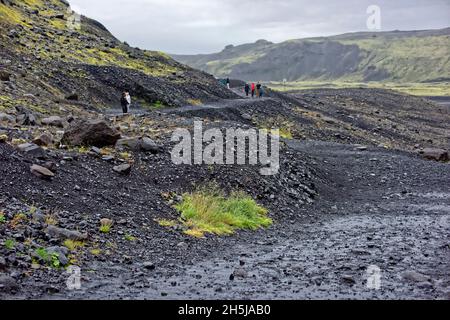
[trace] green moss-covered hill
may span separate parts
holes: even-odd
[[[450,80],[450,28],[439,30],[400,32],[356,33],[326,38],[314,38],[288,41],[276,44],[261,39],[255,43],[236,46],[229,45],[220,53],[205,55],[173,56],[179,61],[221,77],[227,76],[248,80],[281,81],[285,78],[289,81],[339,81],[362,82],[370,81],[411,82],[433,82]]]
[[[0,112],[11,110],[15,106],[20,105],[42,113],[54,113],[61,109],[61,105],[69,104],[91,108],[110,108],[119,104],[120,93],[124,90],[129,90],[137,102],[144,107],[165,106],[181,106],[195,100],[207,101],[233,97],[232,93],[220,86],[212,76],[179,63],[163,53],[132,48],[127,44],[119,41],[100,23],[83,16],[77,20],[66,1],[62,0],[0,0]],[[77,21],[82,23],[77,29]]]

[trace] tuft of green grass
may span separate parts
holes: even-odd
[[[101,232],[106,234],[110,232],[112,227],[112,222],[108,221],[104,222],[103,220],[101,224],[99,231],[100,229],[100,233]]]
[[[101,249],[93,249],[90,251],[92,255],[97,256],[101,255],[102,253]]]
[[[9,250],[13,250],[15,246],[16,243],[15,240],[11,239],[7,239],[5,242],[5,247]]]
[[[190,194],[183,195],[183,202],[174,207],[181,213],[181,219],[188,229],[184,233],[196,237],[203,237],[205,233],[220,235],[230,235],[239,229],[255,230],[261,228],[266,228],[272,225],[273,221],[267,215],[268,211],[264,208],[256,203],[250,196],[242,192],[233,192],[228,198],[217,186],[211,185],[200,189]]]
[[[124,237],[125,240],[130,242],[134,242],[138,239],[137,238],[129,234],[126,234]]]
[[[157,223],[162,227],[174,227],[178,224],[177,221],[164,219],[160,219],[162,220],[156,220]]]
[[[49,256],[50,256],[46,249],[44,248],[37,248],[35,252],[38,257],[42,260],[44,261],[48,261],[49,260]]]
[[[37,249],[36,249],[35,253],[39,258],[41,260],[50,266],[56,269],[57,269],[61,267],[61,263],[59,259],[59,254],[55,253],[50,254],[45,248],[39,248]]]
[[[59,255],[57,253],[53,253],[52,255],[51,253],[50,260],[50,265],[54,268],[59,269],[61,267],[61,263],[59,259]]]
[[[2,212],[0,212],[0,224],[6,223],[6,218],[4,213]]]
[[[84,247],[85,245],[85,243],[81,241],[76,241],[67,239],[67,240],[64,241],[64,246],[71,251],[75,251],[79,249]]]

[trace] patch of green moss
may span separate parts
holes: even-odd
[[[2,95],[4,96],[0,96],[0,110],[5,111],[9,110],[13,110],[16,106],[22,106],[34,112],[45,114],[49,111],[40,105],[34,103],[27,99],[13,99],[12,97]]]
[[[19,11],[9,6],[0,3],[0,20],[5,21],[11,24],[23,24],[24,17],[23,16]]]

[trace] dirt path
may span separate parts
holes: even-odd
[[[356,146],[312,141],[308,142],[290,141],[290,146],[315,158],[317,166],[322,169],[318,174],[329,184],[318,183],[322,196],[312,206],[303,208],[298,214],[303,217],[304,223],[278,225],[270,230],[243,234],[221,240],[228,243],[227,250],[218,252],[212,251],[201,260],[184,265],[169,266],[151,271],[142,270],[142,266],[116,267],[112,264],[92,265],[89,273],[85,274],[82,291],[72,293],[63,293],[49,298],[104,299],[110,298],[171,299],[268,299],[359,298],[394,299],[450,298],[450,191],[447,184],[450,179],[450,167],[446,164],[427,162],[410,155],[376,148],[363,151]],[[381,270],[381,290],[367,289],[367,270],[372,264]]]

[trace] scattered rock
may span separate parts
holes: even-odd
[[[44,133],[42,134],[33,140],[33,143],[39,146],[48,146],[52,144],[53,144],[54,138],[53,140],[53,136],[47,133]]]
[[[251,115],[247,114],[242,114],[241,116],[244,120],[251,121],[253,120],[253,117]]]
[[[5,134],[1,134],[0,137],[0,143],[6,143],[8,139],[8,136]]]
[[[75,146],[80,146],[84,145],[93,146],[100,148],[108,146],[113,146],[120,138],[120,133],[115,129],[109,126],[107,122],[103,120],[89,120],[87,121],[79,121],[71,124],[68,130],[64,134],[62,141],[63,145],[64,144]]]
[[[54,19],[58,19],[63,20],[65,19],[65,15],[63,14],[57,14],[53,16]]]
[[[31,173],[32,173],[36,176],[43,179],[50,179],[54,177],[55,176],[53,172],[52,172],[46,168],[38,165],[32,165],[30,168]]]
[[[110,162],[114,160],[115,159],[114,156],[103,156],[102,159],[103,161]]]
[[[427,282],[431,279],[428,276],[421,274],[415,271],[407,271],[402,274],[402,278],[408,281],[415,282]]]
[[[7,264],[5,258],[1,257],[0,258],[0,271],[2,271],[6,270],[7,266]]]
[[[47,230],[46,230],[48,234],[52,237],[59,238],[57,239],[65,240],[67,239],[77,241],[82,241],[87,240],[88,236],[87,234],[83,234],[77,231],[68,230],[68,229],[59,228],[55,226],[48,226]]]
[[[18,290],[18,285],[15,279],[9,276],[5,275],[0,275],[0,291],[8,293]]]
[[[142,267],[148,270],[155,270],[156,268],[156,266],[151,262],[144,262],[142,266],[144,266]]]
[[[33,126],[37,125],[37,119],[35,115],[31,113],[25,113],[17,116],[16,121],[19,125],[23,125],[25,126],[30,125],[28,126]]]
[[[117,141],[116,147],[120,148],[121,147],[134,151],[146,151],[154,153],[154,154],[159,153],[162,149],[162,147],[160,146],[155,142],[151,139],[147,137],[137,137],[133,138],[129,138],[121,139]]]
[[[248,275],[247,271],[245,269],[241,268],[236,268],[233,273],[234,278],[246,278]]]
[[[130,150],[137,151],[141,150],[140,149],[140,138],[124,138],[117,141],[116,146],[117,147],[124,147]]]
[[[45,151],[40,147],[37,145],[33,143],[25,143],[18,146],[19,151],[30,155],[38,157],[43,156],[45,155]]]
[[[14,123],[16,122],[16,118],[14,116],[4,113],[0,113],[0,121],[5,122]]]
[[[62,128],[64,128],[64,122],[62,118],[58,116],[50,116],[52,117],[45,118],[41,120],[41,123],[44,125],[57,127]]]
[[[45,168],[53,172],[54,174],[57,170],[57,166],[54,162],[50,161],[48,161],[41,165]]]
[[[161,151],[161,147],[157,144],[151,139],[147,137],[143,137],[141,140],[141,148],[142,150],[151,152],[155,154]]]
[[[79,99],[79,97],[77,93],[72,93],[65,96],[66,101],[67,100],[72,101],[78,101]]]
[[[425,159],[430,160],[440,161],[445,162],[450,160],[448,151],[447,151],[443,149],[431,148],[427,148],[420,152]]]
[[[92,147],[90,151],[96,154],[97,155],[101,155],[101,149],[96,147]]]
[[[350,285],[355,285],[356,283],[355,279],[351,276],[349,275],[346,275],[342,276],[342,281],[347,284]]]
[[[114,167],[113,170],[118,173],[120,174],[127,175],[131,173],[131,165],[127,164],[122,164],[124,165],[119,165]]]
[[[10,81],[11,79],[11,74],[8,72],[4,70],[0,70],[0,80],[3,81]]]

